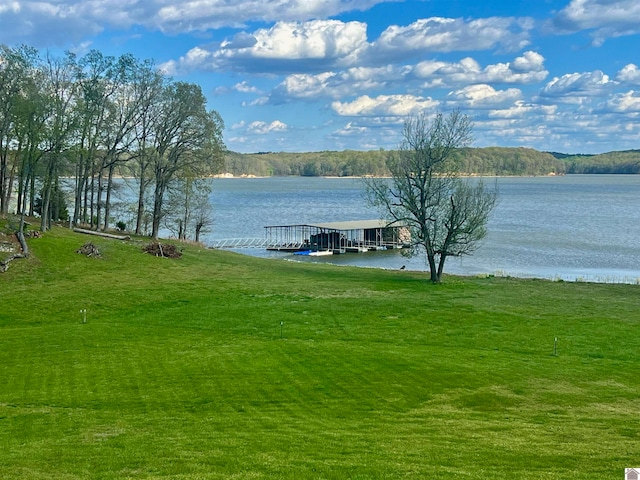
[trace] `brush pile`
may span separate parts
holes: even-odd
[[[152,242],[145,246],[143,249],[144,252],[155,256],[170,258],[180,258],[182,255],[181,251],[174,245],[168,244],[164,244],[157,242]]]
[[[101,254],[97,246],[96,246],[91,242],[87,242],[89,243],[86,243],[79,249],[75,252],[90,257],[98,258],[101,257]]]

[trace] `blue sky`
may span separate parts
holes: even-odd
[[[640,148],[640,2],[636,0],[484,0],[246,0],[0,0],[0,43],[12,46],[25,43],[54,53],[69,49],[81,55],[93,48],[111,56],[129,52],[142,59],[151,59],[176,80],[200,83],[210,105],[225,119],[225,142],[230,150],[241,152],[391,149],[398,145],[402,121],[410,114],[445,112],[458,108],[474,120],[474,146],[512,146],[570,153],[591,153]]]

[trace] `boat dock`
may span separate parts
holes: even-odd
[[[410,232],[406,226],[393,225],[381,220],[361,220],[355,221],[309,224],[266,226],[266,250],[293,252],[298,254],[319,255],[350,253],[361,253],[369,251],[406,248],[410,245]]]

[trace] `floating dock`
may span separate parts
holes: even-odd
[[[394,224],[381,220],[359,220],[355,221],[309,224],[266,226],[266,240],[267,250],[292,252],[300,254],[314,255],[352,253],[362,253],[371,251],[406,248],[410,246],[410,231],[406,226]]]

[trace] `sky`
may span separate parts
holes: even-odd
[[[634,0],[135,0],[0,0],[0,43],[11,46],[26,44],[54,54],[69,51],[82,55],[93,49],[114,57],[128,52],[140,59],[151,59],[172,79],[200,84],[211,108],[219,112],[225,123],[224,140],[229,150],[245,153],[257,152],[390,149],[398,147],[403,123],[410,115],[445,113],[458,109],[473,120],[474,147],[524,147],[564,153],[596,153],[640,148],[640,1]]]

